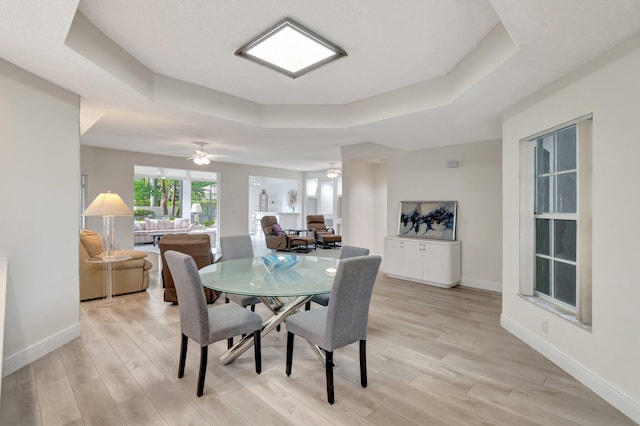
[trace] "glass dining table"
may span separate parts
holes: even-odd
[[[298,260],[294,265],[286,269],[275,269],[266,265],[263,257],[237,259],[215,263],[202,268],[199,272],[204,286],[217,291],[235,294],[258,296],[272,314],[263,320],[262,336],[266,335],[284,321],[286,317],[294,313],[314,295],[330,292],[339,261],[338,259],[313,256],[272,255],[267,257],[273,260],[274,256],[282,256],[282,260]],[[253,336],[247,335],[220,356],[224,365],[231,363],[253,345]]]

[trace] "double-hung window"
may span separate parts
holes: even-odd
[[[591,325],[591,114],[538,133],[521,141],[521,196],[520,209],[521,227],[520,236],[521,246],[520,265],[521,269],[520,294],[538,299],[555,311],[570,315],[583,324]]]
[[[576,303],[576,281],[577,259],[576,255],[577,239],[577,159],[576,126],[572,125],[566,128],[552,132],[535,139],[534,145],[535,153],[535,202],[534,207],[535,229],[535,290],[538,295],[550,298],[575,309]]]

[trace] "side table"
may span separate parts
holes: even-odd
[[[105,306],[109,306],[114,304],[113,297],[113,279],[112,275],[113,267],[113,263],[127,260],[131,259],[131,256],[121,255],[115,255],[109,257],[105,256],[99,259],[86,259],[85,261],[89,263],[95,263],[104,264],[106,268],[105,287],[105,299],[102,305]]]

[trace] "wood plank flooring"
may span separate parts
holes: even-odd
[[[190,342],[184,379],[176,378],[179,350],[179,306],[163,303],[158,273],[154,271],[149,291],[116,299],[123,302],[111,307],[100,307],[96,301],[80,304],[83,336],[3,379],[0,425],[328,425],[634,425],[632,421],[532,349],[499,326],[500,294],[465,288],[442,289],[378,276],[370,309],[368,348],[369,387],[359,387],[358,344],[336,350],[335,405],[326,404],[324,370],[306,344],[297,337],[291,377],[285,375],[286,332],[272,333],[263,338],[263,374],[255,375],[252,350],[247,352],[231,365],[223,366],[218,357],[226,348],[226,341],[210,346],[204,397],[196,398],[199,347]],[[258,304],[257,312],[266,317],[266,309]]]

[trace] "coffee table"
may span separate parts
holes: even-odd
[[[263,320],[262,336],[268,334],[315,295],[330,292],[338,265],[339,259],[311,256],[299,256],[300,262],[286,270],[273,270],[266,266],[261,257],[240,259],[225,261],[206,266],[199,271],[204,286],[215,290],[234,294],[258,296],[266,307],[271,311],[272,315]],[[253,345],[253,339],[252,335],[247,335],[224,353],[220,358],[224,364],[229,364]]]

